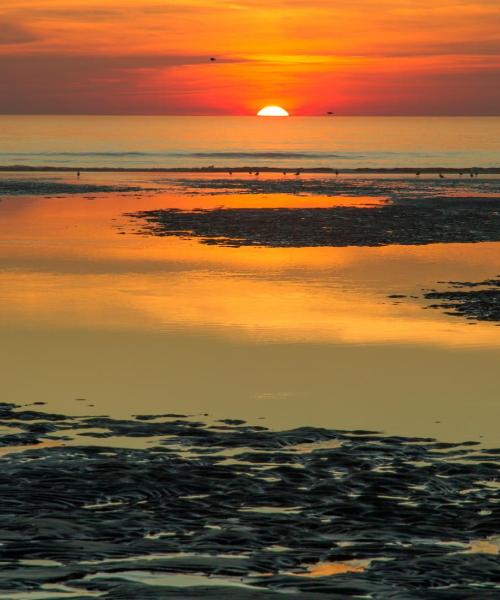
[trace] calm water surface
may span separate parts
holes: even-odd
[[[389,294],[421,295],[421,288],[436,287],[436,281],[486,279],[500,273],[500,245],[494,243],[368,248],[229,248],[200,245],[197,241],[137,235],[138,223],[123,215],[127,212],[172,206],[187,208],[218,206],[325,205],[339,199],[283,197],[190,195],[165,193],[115,193],[43,197],[4,197],[0,205],[0,329],[2,337],[0,368],[4,400],[20,403],[48,402],[48,409],[73,414],[206,413],[218,418],[237,417],[279,428],[312,425],[339,428],[367,428],[405,435],[430,435],[449,440],[478,439],[492,446],[498,442],[498,362],[500,355],[500,331],[493,323],[473,325],[437,310],[425,310],[422,299],[389,300]],[[155,185],[152,175],[85,175],[85,180]]]
[[[344,169],[363,167],[500,167],[500,117],[296,117],[277,119],[250,117],[208,117],[0,116],[0,165],[145,168],[156,167],[258,166],[325,167]]]

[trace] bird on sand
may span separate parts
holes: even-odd
[[[441,173],[439,173],[439,177],[442,178],[444,178],[444,175]]]
[[[216,62],[217,59],[214,57],[210,57],[210,61],[212,62]]]
[[[301,172],[300,174],[300,171],[298,171],[294,174],[297,176],[300,176]]]

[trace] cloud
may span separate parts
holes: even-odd
[[[143,54],[121,55],[85,54],[69,54],[44,52],[18,54],[8,53],[0,54],[0,75],[4,75],[4,70],[8,68],[9,71],[26,70],[32,71],[34,75],[46,72],[57,73],[63,75],[77,71],[84,74],[88,73],[150,69],[158,69],[192,65],[209,64],[210,55],[164,54]],[[221,57],[216,60],[220,63],[246,62],[244,58]]]
[[[176,54],[116,56],[92,54],[66,55],[62,54],[33,52],[28,54],[0,54],[0,113],[85,113],[114,112],[123,114],[171,111],[181,113],[201,109],[206,91],[203,87],[211,79],[211,74],[225,64],[244,61],[222,56],[214,66],[206,55],[174,55]],[[180,73],[196,68],[203,77],[194,84],[187,75],[179,81]],[[190,106],[194,94],[196,105]]]
[[[443,56],[447,55],[462,56],[500,56],[500,38],[495,39],[448,41],[424,44],[420,43],[414,43],[405,48],[398,48],[388,45],[383,53],[383,56],[392,57],[431,56]]]
[[[0,45],[13,45],[30,43],[39,40],[38,36],[26,28],[18,24],[9,22],[4,22],[0,21]]]
[[[287,108],[301,107],[302,112],[315,112],[316,101],[334,104],[339,95],[346,98],[346,110],[373,112],[390,105],[392,111],[424,111],[425,105],[439,113],[466,110],[491,113],[499,99],[500,89],[487,73],[500,71],[500,0],[377,0],[222,0],[218,3],[198,0],[0,0],[0,112],[102,112],[135,113],[250,112],[263,103],[286,103]],[[401,80],[414,98],[397,86]],[[375,72],[381,87],[370,79]],[[217,56],[216,65],[209,62],[210,55]]]

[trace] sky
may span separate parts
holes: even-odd
[[[323,115],[328,111],[343,115],[500,115],[500,0],[55,0],[2,0],[0,7],[0,114],[93,114],[252,115],[268,103],[282,106],[293,115]]]

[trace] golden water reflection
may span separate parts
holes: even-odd
[[[0,291],[1,323],[35,327],[154,331],[186,328],[262,341],[335,342],[360,344],[379,343],[411,343],[453,346],[500,346],[498,331],[488,323],[476,324],[473,335],[464,321],[435,310],[423,310],[425,303],[419,298],[397,300],[387,297],[395,293],[421,297],[422,288],[435,287],[438,280],[463,280],[492,277],[499,269],[498,244],[490,243],[469,245],[451,244],[414,247],[396,246],[377,248],[310,248],[296,249],[207,247],[194,241],[136,235],[137,223],[121,215],[133,208],[141,210],[173,204],[172,196],[112,195],[90,200],[77,197],[45,199],[6,199],[2,206],[0,254],[3,266]]]
[[[50,198],[32,197],[4,198],[0,205],[0,330],[3,341],[0,351],[0,370],[5,400],[21,403],[45,400],[48,409],[71,414],[107,414],[123,417],[130,414],[175,412],[241,418],[282,428],[306,425],[383,430],[404,435],[431,435],[450,440],[470,438],[497,445],[499,409],[497,400],[500,330],[491,323],[473,325],[437,310],[425,310],[421,298],[389,299],[390,294],[421,295],[421,288],[435,287],[437,281],[486,279],[500,273],[499,244],[438,245],[411,247],[274,249],[207,247],[195,241],[145,236],[134,233],[139,224],[123,216],[127,212],[178,205],[204,207],[220,198],[134,193]],[[245,198],[258,206],[258,196]]]

